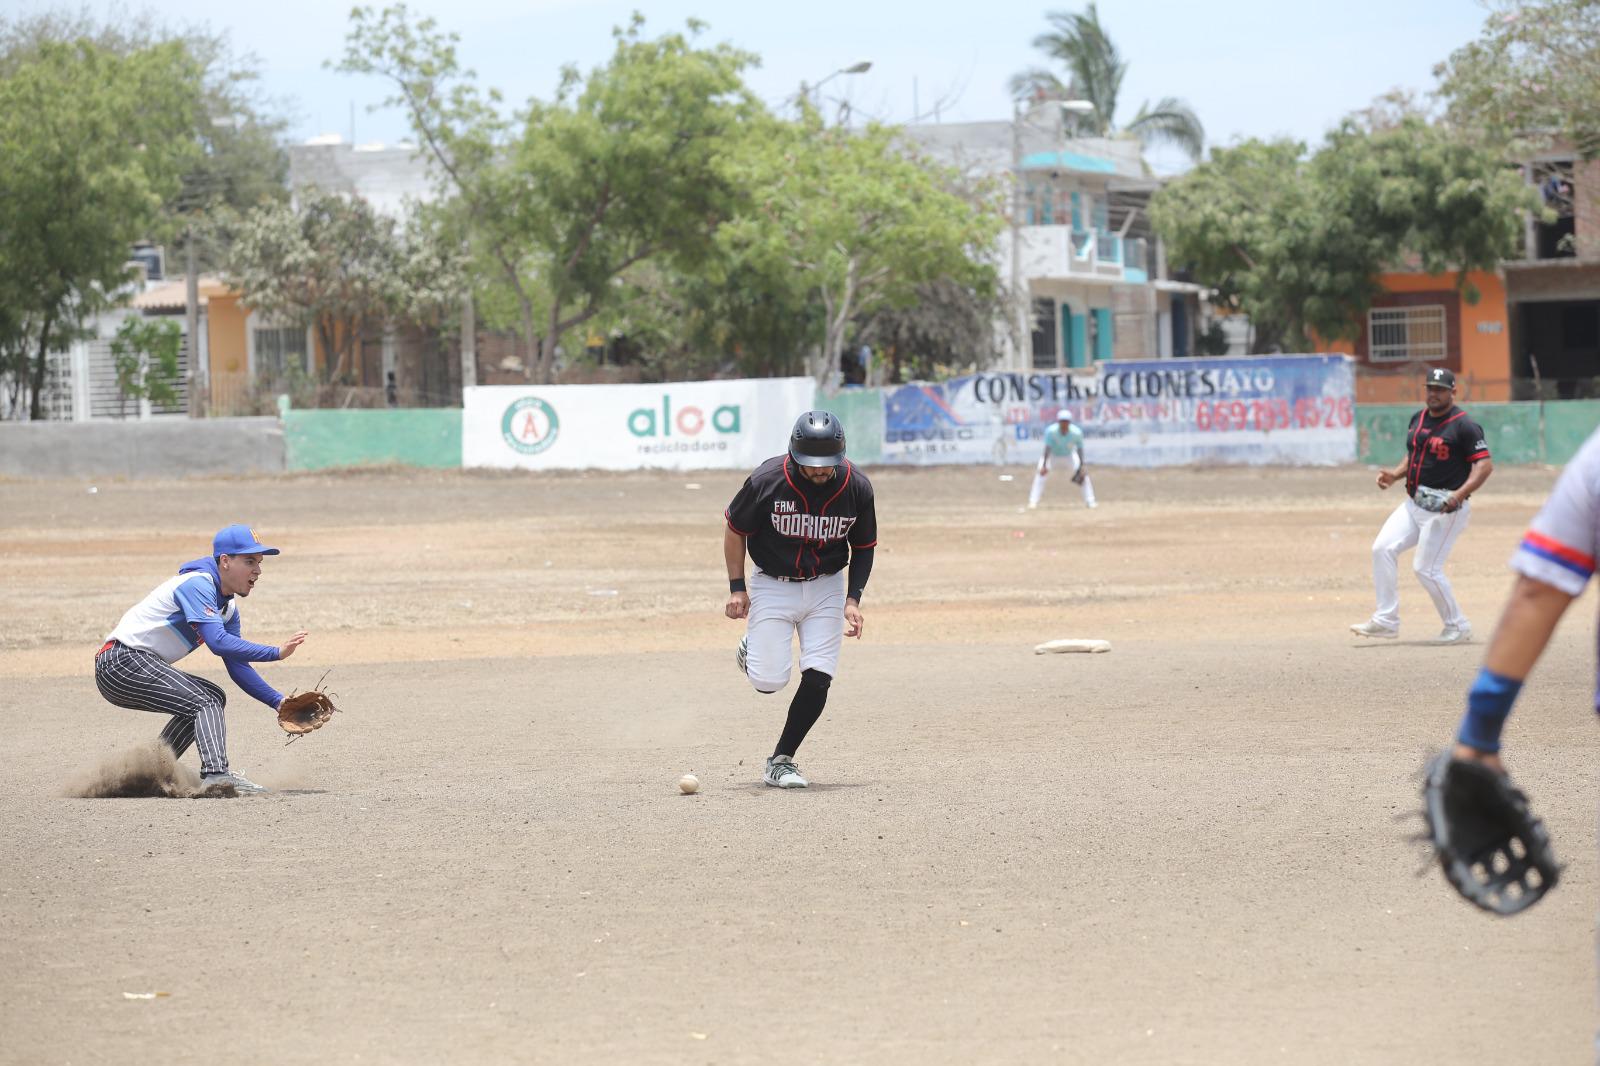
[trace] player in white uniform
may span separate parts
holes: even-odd
[[[1500,754],[1502,729],[1524,682],[1548,644],[1567,607],[1582,593],[1594,571],[1600,550],[1600,433],[1597,429],[1569,463],[1511,559],[1511,566],[1518,576],[1487,649],[1481,669],[1469,691],[1453,754],[1456,759],[1475,760],[1505,774]],[[1600,691],[1596,691],[1593,706],[1600,712]]]
[[[1352,633],[1365,638],[1394,639],[1399,633],[1398,554],[1414,547],[1413,569],[1438,611],[1443,627],[1434,644],[1462,643],[1471,639],[1471,626],[1455,598],[1444,568],[1453,545],[1470,522],[1470,497],[1489,477],[1494,467],[1482,428],[1454,403],[1455,375],[1446,368],[1433,368],[1426,377],[1426,407],[1413,416],[1407,430],[1406,457],[1396,466],[1378,471],[1376,483],[1380,491],[1402,482],[1407,496],[1391,514],[1371,546],[1376,608],[1369,620],[1349,626]],[[1447,494],[1440,510],[1426,509],[1417,503],[1430,493]]]
[[[1091,509],[1097,506],[1091,480],[1084,469],[1084,435],[1081,429],[1073,423],[1069,411],[1064,407],[1058,412],[1057,422],[1046,428],[1044,436],[1044,451],[1038,464],[1030,491],[1028,508],[1035,509],[1041,499],[1052,456],[1059,457],[1070,457],[1072,468],[1071,479],[1080,482],[1085,504]]]

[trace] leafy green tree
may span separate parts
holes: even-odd
[[[182,330],[170,320],[133,316],[123,320],[111,346],[120,402],[119,417],[125,418],[127,401],[147,400],[153,405],[169,405],[176,401],[179,375],[179,356],[182,345]]]
[[[192,133],[196,147],[183,174],[181,189],[164,204],[163,219],[146,237],[158,240],[196,237],[200,269],[213,269],[218,261],[214,242],[206,242],[208,223],[220,213],[243,211],[265,201],[281,201],[287,198],[288,157],[280,142],[287,123],[258,91],[259,71],[253,57],[235,55],[226,35],[196,25],[177,30],[161,25],[149,14],[122,17],[100,24],[86,11],[54,10],[12,20],[0,18],[0,70],[44,44],[87,41],[118,57],[128,57],[162,44],[180,46],[199,70],[200,85]]]
[[[449,215],[471,253],[489,322],[499,306],[513,305],[526,342],[531,376],[547,381],[554,370],[556,348],[568,331],[585,325],[617,301],[630,269],[657,258],[687,268],[709,256],[718,223],[733,213],[736,192],[727,174],[743,124],[761,109],[741,80],[753,57],[726,46],[702,48],[680,33],[646,39],[639,18],[617,33],[611,61],[585,77],[567,68],[553,102],[530,101],[517,124],[507,123],[498,111],[499,94],[481,93],[455,56],[456,35],[441,33],[431,18],[414,22],[401,4],[382,10],[356,8],[339,70],[385,76],[397,89],[391,102],[404,106],[453,203]]]
[[[1004,222],[994,201],[972,203],[952,191],[953,175],[915,157],[893,129],[875,125],[856,131],[823,127],[813,111],[803,123],[765,137],[746,178],[754,192],[753,208],[727,223],[718,237],[726,253],[756,264],[766,274],[789,270],[821,313],[820,360],[814,370],[820,383],[833,379],[854,323],[890,308],[906,308],[918,299],[920,286],[947,279],[981,294],[992,294],[999,280],[989,255]]]
[[[1152,222],[1167,243],[1169,262],[1190,269],[1197,281],[1217,288],[1220,302],[1249,315],[1256,330],[1256,351],[1307,346],[1313,338],[1350,338],[1379,290],[1379,274],[1397,268],[1453,273],[1469,301],[1478,297],[1466,282],[1467,271],[1492,268],[1515,249],[1523,211],[1536,207],[1531,194],[1489,144],[1409,115],[1385,129],[1368,129],[1349,121],[1329,135],[1323,148],[1309,160],[1299,143],[1251,141],[1214,152],[1211,159],[1161,191],[1151,203]]]
[[[0,67],[0,258],[0,296],[11,302],[13,327],[28,329],[27,366],[31,418],[40,418],[47,358],[88,316],[109,304],[127,281],[126,264],[129,246],[156,226],[163,204],[176,193],[197,152],[193,137],[201,74],[192,56],[176,42],[156,45],[122,56],[86,40],[68,43],[46,41],[7,53]]]
[[[1600,156],[1600,0],[1492,0],[1480,38],[1453,52],[1435,71],[1452,121],[1459,126],[1485,129],[1502,139],[1554,130],[1589,160]]]
[[[456,51],[459,35],[442,31],[432,17],[415,18],[404,3],[378,9],[363,5],[352,10],[343,58],[331,67],[342,72],[380,77],[394,89],[383,105],[403,108],[433,172],[438,198],[431,211],[435,233],[465,249],[468,284],[476,302],[479,319],[492,326],[517,322],[528,348],[527,365],[532,365],[537,347],[537,320],[542,306],[536,279],[531,276],[523,235],[512,222],[520,189],[505,162],[514,127],[501,112],[502,98],[497,90],[480,91],[474,72],[461,66]]]
[[[524,192],[517,198],[515,224],[525,236],[549,299],[536,369],[547,374],[557,344],[568,330],[586,323],[607,306],[618,282],[634,265],[657,258],[682,271],[692,271],[712,257],[718,227],[739,210],[741,193],[735,161],[760,106],[741,81],[755,57],[725,45],[702,48],[680,33],[645,39],[637,16],[629,27],[615,31],[616,46],[611,60],[582,79],[569,68],[553,103],[530,103],[522,136],[508,161]]]
[[[1175,97],[1165,97],[1152,104],[1146,101],[1124,128],[1116,124],[1120,93],[1128,66],[1099,20],[1096,3],[1090,2],[1083,13],[1056,11],[1046,15],[1052,30],[1035,37],[1033,44],[1066,74],[1066,81],[1052,68],[1032,67],[1012,77],[1010,91],[1018,99],[1040,96],[1063,101],[1081,98],[1095,105],[1090,113],[1071,118],[1076,134],[1099,137],[1130,135],[1149,145],[1170,142],[1197,160],[1204,151],[1205,135],[1201,121],[1185,101]]]
[[[314,330],[324,356],[322,380],[326,386],[343,381],[356,345],[367,329],[398,321],[426,320],[458,302],[462,291],[459,252],[428,230],[425,216],[417,216],[403,229],[362,199],[309,190],[297,205],[268,204],[245,215],[229,253],[226,274],[251,308]]]

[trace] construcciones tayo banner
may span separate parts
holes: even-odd
[[[813,406],[816,391],[812,379],[807,377],[629,385],[490,386],[464,389],[461,456],[465,467],[550,469],[749,468],[786,449],[788,434],[797,416]]]
[[[1353,364],[1344,356],[1311,355],[1106,362],[1097,366],[1093,377],[1050,373],[975,374],[936,384],[918,384],[884,389],[883,463],[917,464],[1033,461],[1041,451],[1043,432],[1064,406],[1086,434],[1086,460],[1095,464],[1148,467],[1199,463],[1329,465],[1357,460]]]

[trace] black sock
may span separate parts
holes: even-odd
[[[791,702],[786,723],[774,753],[793,757],[809,731],[820,717],[826,703],[831,676],[815,669],[807,669],[802,672],[800,683]]]

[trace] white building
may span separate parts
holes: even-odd
[[[1148,175],[1137,140],[1066,138],[1059,106],[1046,102],[1010,121],[910,126],[905,135],[931,158],[972,176],[998,179],[1009,192],[1011,227],[1001,235],[997,264],[1008,287],[1026,298],[1017,311],[1023,348],[1003,342],[1005,370],[1081,368],[1105,359],[1166,358],[1194,355],[1203,287],[1169,278],[1160,243],[1151,230],[1146,207],[1162,180]]]

